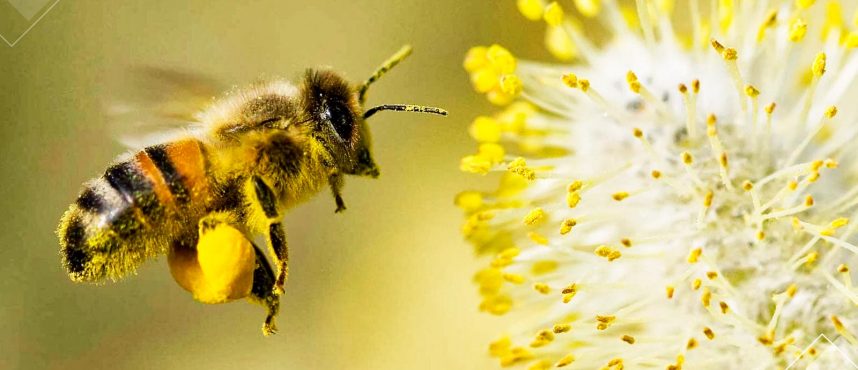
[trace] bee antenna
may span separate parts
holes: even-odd
[[[386,110],[395,111],[413,112],[434,114],[443,116],[447,116],[448,112],[441,108],[425,106],[416,105],[394,104],[386,104],[371,108],[365,112],[363,118],[366,119],[373,115],[377,112]]]
[[[394,67],[411,54],[412,50],[411,45],[404,45],[401,49],[379,66],[376,70],[358,89],[358,96],[361,106],[364,103],[369,86]]]

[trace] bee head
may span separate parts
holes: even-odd
[[[330,71],[323,71],[307,70],[301,91],[302,91],[303,108],[310,124],[313,133],[322,143],[329,152],[340,169],[344,171],[349,171],[359,162],[360,146],[364,141],[362,137],[363,131],[362,127],[363,123],[357,98],[348,82],[338,75]]]

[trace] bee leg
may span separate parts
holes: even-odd
[[[262,328],[263,334],[266,336],[276,333],[277,329],[274,320],[279,311],[279,307],[280,301],[278,296],[274,294],[273,289],[275,279],[274,272],[267,260],[264,253],[253,243],[256,256],[256,265],[253,274],[253,283],[250,296],[248,296],[248,300],[266,307],[267,311],[267,315]]]
[[[334,173],[329,176],[329,184],[336,203],[336,207],[335,213],[339,213],[346,210],[346,206],[342,197],[341,191],[344,184],[344,176],[338,173]]]
[[[288,276],[288,248],[285,233],[283,229],[277,209],[274,192],[271,189],[260,177],[254,175],[253,182],[253,186],[255,191],[255,195],[270,223],[267,238],[270,247],[274,252],[278,266],[278,270],[277,278],[274,283],[273,290],[274,294],[278,296],[283,294],[285,282]]]

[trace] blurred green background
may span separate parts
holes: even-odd
[[[300,1],[156,1],[120,2],[61,0],[13,49],[0,43],[0,211],[0,369],[71,369],[108,368],[141,369],[235,368],[308,369],[482,369],[496,366],[485,356],[487,343],[497,334],[492,318],[477,311],[478,298],[470,279],[477,264],[458,233],[461,216],[452,204],[453,195],[480,179],[458,172],[459,158],[474,149],[465,129],[475,115],[492,111],[482,97],[472,91],[460,63],[469,46],[500,41],[518,55],[542,58],[542,25],[527,22],[517,14],[514,1]],[[223,305],[200,305],[171,280],[164,258],[146,264],[136,276],[105,286],[72,284],[60,266],[55,229],[60,216],[88,178],[98,176],[112,159],[125,150],[114,138],[101,106],[110,71],[142,64],[199,72],[229,85],[242,84],[262,76],[297,77],[306,67],[331,66],[356,81],[364,78],[383,60],[407,42],[414,46],[415,55],[374,86],[368,103],[422,103],[448,108],[450,118],[388,113],[373,119],[376,153],[383,174],[379,180],[349,179],[344,191],[349,211],[335,216],[333,200],[326,193],[289,214],[285,220],[291,249],[291,269],[279,321],[280,334],[268,339],[261,336],[262,308],[242,301]],[[18,16],[5,0],[0,0],[0,19],[7,23]],[[14,27],[28,22],[17,18]]]

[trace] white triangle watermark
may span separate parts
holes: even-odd
[[[796,359],[787,366],[785,370],[799,370],[793,368],[800,360],[804,359],[817,343],[823,340],[829,344],[828,348],[816,358],[821,358],[825,355],[834,356],[838,356],[842,361],[838,362],[843,365],[850,364],[854,369],[858,369],[858,364],[851,359],[848,354],[835,343],[822,333],[815,340],[802,351]],[[815,361],[814,359],[805,369],[818,368],[813,366]],[[829,361],[834,360],[829,357]]]
[[[0,37],[9,47],[13,47],[27,35],[53,8],[58,4],[60,0],[0,0],[6,2],[10,5],[24,18],[29,22],[29,26],[15,38],[14,35],[5,35],[0,32]]]

